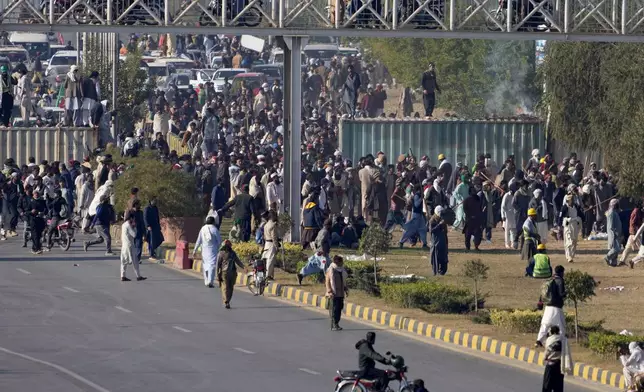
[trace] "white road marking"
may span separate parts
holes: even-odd
[[[23,354],[12,351],[2,347],[0,347],[0,351],[12,355],[19,357],[26,360],[46,366],[54,369],[86,385],[99,392],[110,392],[110,391],[102,387],[83,377],[78,374],[59,365],[42,360]]]
[[[115,306],[115,308],[126,313],[132,313],[132,311],[127,309],[120,306]]]
[[[23,273],[24,274],[30,275],[32,273],[26,270],[21,268],[17,268],[18,271]]]
[[[248,350],[246,350],[242,348],[233,348],[236,350],[243,353],[248,354],[254,354],[256,353]]]
[[[174,329],[184,332],[185,333],[189,333],[193,331],[177,326],[173,326]]]
[[[313,375],[320,375],[321,373],[305,368],[299,368],[300,371]]]
[[[64,287],[62,288],[73,293],[79,293],[79,291],[69,287],[64,286],[66,287]]]

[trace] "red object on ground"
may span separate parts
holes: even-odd
[[[176,241],[175,265],[178,268],[183,270],[192,268],[192,262],[193,260],[189,258],[189,251],[188,242],[183,240]]]

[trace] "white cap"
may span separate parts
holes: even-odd
[[[270,176],[271,179],[277,177],[278,176],[277,173],[272,173]]]
[[[265,156],[260,154],[260,155],[257,156],[258,161],[259,160],[261,160],[265,159]]]
[[[443,208],[442,206],[437,206],[436,208],[435,206],[434,213],[436,215],[440,215],[444,209]]]

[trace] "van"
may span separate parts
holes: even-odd
[[[49,58],[51,57],[49,40],[46,33],[12,32],[9,37],[9,41],[14,45],[19,45],[23,47],[28,51],[30,58],[35,58],[39,55],[41,60]]]
[[[273,49],[269,57],[269,64],[284,64],[284,52],[282,49],[276,48],[277,49]],[[301,64],[306,64],[306,55],[302,52]]]
[[[306,56],[309,61],[315,59],[324,61],[324,66],[329,67],[331,61],[339,52],[339,48],[337,45],[329,44],[311,44],[307,45],[303,48],[303,52]]]

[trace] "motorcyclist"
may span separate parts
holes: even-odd
[[[62,193],[61,189],[56,189],[54,192],[55,195],[53,200],[49,203],[48,208],[50,221],[49,222],[47,236],[47,251],[50,251],[53,245],[52,242],[52,237],[60,221],[66,219],[69,214],[69,209],[66,200],[62,197]]]
[[[376,339],[376,332],[368,332],[366,335],[366,339],[361,340],[354,345],[359,351],[359,368],[361,373],[360,378],[365,379],[373,379],[377,381],[374,386],[374,390],[378,391],[382,391],[386,390],[389,381],[386,372],[381,369],[377,369],[375,366],[376,361],[386,365],[391,364],[391,361],[374,350],[373,346]]]
[[[34,190],[32,193],[32,198],[30,201],[29,210],[31,211],[29,217],[29,223],[31,234],[32,244],[32,254],[42,254],[42,243],[41,245],[42,232],[46,224],[44,217],[47,208],[45,200],[41,196],[40,191]]]

